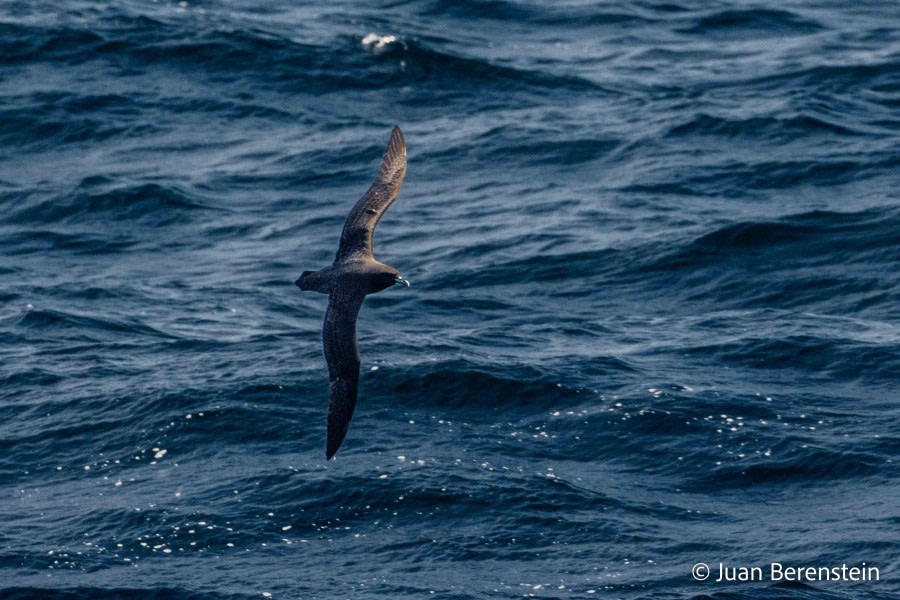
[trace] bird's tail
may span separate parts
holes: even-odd
[[[322,276],[321,271],[304,271],[294,284],[304,291],[312,291],[322,293],[328,293],[326,278]]]

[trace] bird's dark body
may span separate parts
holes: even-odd
[[[395,126],[376,180],[363,197],[358,200],[346,219],[334,264],[317,271],[304,271],[295,284],[302,290],[328,294],[329,302],[323,326],[323,345],[329,373],[330,393],[326,455],[328,460],[335,454],[345,438],[357,401],[360,360],[356,336],[356,322],[359,310],[366,295],[379,292],[398,283],[410,284],[401,278],[397,270],[375,260],[372,251],[374,229],[384,212],[397,197],[406,169],[406,150],[404,138],[399,128]]]
[[[301,290],[329,294],[335,289],[362,291],[364,295],[376,293],[396,284],[396,277],[400,276],[397,270],[371,259],[360,258],[346,261],[337,261],[332,265],[317,271],[304,271],[297,283]]]

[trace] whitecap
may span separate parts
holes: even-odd
[[[363,46],[370,47],[376,50],[382,49],[388,45],[397,41],[396,36],[390,35],[380,36],[374,33],[370,33],[363,38],[362,41]]]

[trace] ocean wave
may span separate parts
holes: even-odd
[[[489,164],[513,164],[526,168],[536,166],[550,166],[554,165],[571,166],[594,162],[607,156],[623,144],[623,140],[604,136],[573,138],[570,134],[562,137],[552,131],[538,129],[533,126],[527,129],[515,127],[495,127],[472,139],[438,153],[424,157],[433,159],[458,160],[461,155]],[[560,208],[557,202],[554,207]]]
[[[35,228],[28,230],[12,230],[2,242],[5,251],[9,256],[26,255],[39,255],[54,251],[64,251],[83,256],[110,254],[126,251],[134,247],[138,242],[130,236],[119,234],[100,234],[91,232],[60,229]]]
[[[627,24],[635,26],[646,25],[654,20],[645,11],[637,10],[627,11],[627,5],[618,11],[611,7],[605,7],[599,12],[594,6],[589,9],[575,5],[539,5],[498,0],[463,0],[459,1],[435,0],[419,9],[430,18],[453,18],[465,21],[476,19],[522,23],[530,23],[546,27],[551,26],[584,27]]]
[[[146,184],[122,187],[106,191],[89,191],[93,188],[109,186],[106,179],[86,178],[75,192],[65,198],[51,198],[21,202],[4,216],[4,222],[17,225],[49,225],[61,223],[70,224],[117,221],[142,226],[162,227],[188,221],[194,211],[209,208],[206,204],[195,197],[174,187],[166,187],[156,184]]]
[[[881,155],[875,154],[862,161],[837,156],[821,159],[740,161],[734,160],[687,168],[677,166],[674,172],[664,172],[659,176],[663,181],[627,185],[622,191],[643,193],[734,198],[744,197],[749,191],[768,192],[807,186],[823,187],[845,185],[881,175],[886,176],[898,166],[898,159],[894,154],[886,153]]]
[[[45,600],[116,600],[123,598],[138,600],[241,600],[256,599],[261,596],[258,592],[242,594],[238,593],[208,592],[197,592],[184,588],[162,587],[157,586],[144,588],[130,587],[103,587],[81,586],[68,588],[50,587],[12,587],[0,588],[0,593],[5,598],[11,600],[34,600],[38,598]]]
[[[753,38],[790,35],[809,35],[821,31],[825,28],[814,20],[786,10],[755,8],[751,9],[734,9],[722,10],[699,17],[692,26],[679,30],[683,33],[707,36],[727,35],[732,39],[737,34]]]
[[[810,136],[821,135],[841,137],[852,137],[864,135],[864,132],[858,131],[847,125],[832,122],[821,116],[803,114],[787,117],[763,116],[744,118],[731,118],[699,113],[686,122],[673,126],[665,135],[673,137],[691,135],[754,140],[777,141],[790,141],[799,136]]]
[[[33,101],[24,106],[0,111],[0,117],[9,125],[0,136],[0,143],[34,149],[49,147],[66,144],[82,144],[99,141],[128,133],[138,133],[125,126],[121,126],[102,118],[72,118],[65,114],[54,115],[47,110],[48,106],[43,100],[34,105]]]
[[[769,90],[787,87],[791,89],[804,90],[813,90],[835,94],[857,94],[862,90],[896,90],[898,62],[896,59],[864,61],[860,60],[841,63],[816,63],[800,67],[792,65],[767,74],[743,79],[739,78],[728,80],[727,85],[749,90],[762,89]],[[877,95],[873,95],[872,99],[875,106],[883,103]]]
[[[843,381],[883,381],[887,384],[900,366],[900,344],[870,343],[849,340],[845,337],[830,339],[809,335],[788,335],[778,339],[749,337],[731,342],[684,349],[687,354],[710,356],[723,363],[740,365],[751,368],[764,369],[792,369],[810,373],[812,379],[835,379]]]
[[[621,251],[608,248],[556,254],[529,256],[496,264],[486,265],[475,272],[450,272],[435,279],[431,284],[459,289],[484,287],[499,282],[517,281],[522,282],[561,282],[574,277],[589,278],[615,271],[621,263],[619,256]]]
[[[6,64],[26,63],[38,61],[61,60],[71,60],[76,52],[78,56],[85,56],[105,40],[103,36],[94,31],[68,27],[52,28],[16,23],[0,22],[0,50]]]
[[[637,271],[645,276],[654,272],[667,281],[676,276],[683,288],[693,290],[692,299],[705,295],[717,301],[745,307],[795,307],[814,304],[826,297],[840,296],[844,311],[866,305],[889,310],[890,299],[895,293],[889,277],[878,271],[861,272],[838,269],[836,265],[889,265],[897,259],[897,226],[900,215],[894,209],[873,209],[857,213],[837,213],[818,211],[789,216],[768,223],[736,223],[703,235],[662,255],[636,261]]]
[[[786,216],[777,221],[764,223],[740,223],[726,226],[696,239],[691,246],[699,252],[706,252],[712,248],[737,251],[770,247],[803,246],[819,253],[827,253],[856,260],[863,259],[861,252],[874,252],[890,259],[892,252],[884,255],[878,251],[894,249],[900,241],[896,228],[900,222],[900,211],[887,207],[852,213],[845,213],[826,211],[814,211]]]
[[[79,329],[85,332],[105,332],[119,334],[147,336],[170,338],[174,337],[150,326],[133,316],[118,318],[110,316],[87,315],[65,310],[35,308],[26,311],[17,319],[16,326],[26,329],[47,329],[59,331],[69,329]]]
[[[364,378],[363,383],[368,393],[389,395],[396,402],[414,405],[424,397],[428,397],[431,404],[437,407],[495,411],[504,406],[527,410],[531,407],[564,404],[579,395],[579,390],[561,384],[555,375],[530,365],[476,364],[463,360],[419,364],[413,369],[387,369],[370,383]],[[607,369],[614,371],[629,368],[623,362],[613,360],[606,364]]]
[[[512,91],[562,90],[583,91],[597,89],[591,81],[572,75],[557,75],[535,69],[525,69],[496,64],[484,58],[466,56],[444,49],[437,49],[418,39],[406,38],[387,44],[377,52],[367,51],[359,38],[341,35],[323,47],[253,30],[209,30],[193,31],[147,17],[140,17],[131,21],[128,27],[106,30],[103,35],[66,28],[52,29],[10,25],[2,38],[8,40],[11,61],[31,62],[45,60],[63,60],[72,65],[98,60],[122,68],[168,65],[185,70],[199,70],[214,74],[218,81],[247,79],[304,94],[323,94],[338,90],[377,89],[406,85],[429,86],[433,89],[454,89],[461,85],[477,85],[492,92]],[[100,132],[77,129],[77,124],[65,119],[58,126],[76,128],[69,136],[77,140]],[[14,42],[18,38],[43,40],[21,47]],[[53,125],[42,119],[32,126],[51,129]]]
[[[753,458],[749,458],[719,467],[699,476],[688,488],[696,492],[718,488],[727,488],[731,487],[740,489],[756,485],[777,485],[790,482],[794,485],[808,485],[825,480],[835,480],[848,479],[863,481],[878,476],[882,472],[883,458],[872,454],[857,452],[839,452],[803,445],[803,447],[788,450],[789,455],[763,462]]]

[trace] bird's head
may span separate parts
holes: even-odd
[[[395,269],[389,269],[379,273],[369,281],[369,288],[368,293],[374,293],[386,289],[395,285],[401,285],[410,286],[410,282],[402,277]]]

